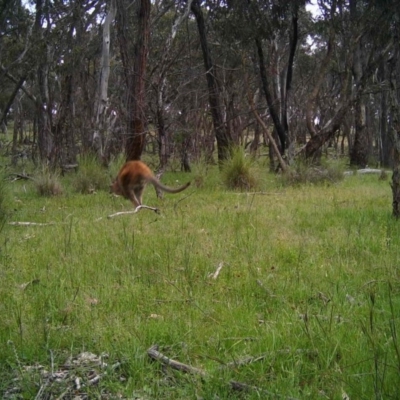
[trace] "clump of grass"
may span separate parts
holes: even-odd
[[[73,187],[76,192],[85,194],[94,192],[98,190],[107,190],[111,181],[110,177],[105,169],[101,166],[99,161],[93,156],[85,155],[79,161],[79,169],[72,182]]]
[[[1,231],[6,221],[7,215],[7,205],[6,207],[7,194],[8,194],[5,182],[3,171],[0,171],[0,231]]]
[[[283,183],[290,186],[294,186],[304,184],[314,184],[335,183],[342,180],[344,176],[344,165],[338,161],[329,161],[331,162],[322,161],[320,165],[313,165],[303,161],[299,161],[292,165],[291,168],[286,173],[282,174],[282,179]]]
[[[43,167],[42,171],[39,174],[34,180],[34,183],[37,191],[40,196],[47,197],[57,196],[62,194],[63,190],[59,179],[59,175],[57,173],[53,172],[47,167]]]
[[[223,165],[222,172],[222,176],[223,182],[227,188],[231,189],[244,191],[249,190],[253,188],[257,185],[257,180],[252,170],[252,163],[251,159],[246,156],[244,148],[240,147],[236,147],[231,150],[231,156]]]
[[[207,163],[205,159],[203,158],[194,163],[192,168],[193,174],[193,185],[197,188],[203,188],[214,189],[220,185],[219,174],[217,173],[213,173],[214,169],[216,172],[216,166],[211,164]]]

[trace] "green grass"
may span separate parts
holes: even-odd
[[[7,183],[8,221],[53,222],[45,226],[5,226],[1,232],[0,277],[0,394],[18,386],[15,398],[35,398],[41,390],[56,399],[63,391],[53,382],[48,385],[41,374],[26,367],[38,363],[48,370],[60,368],[68,357],[87,351],[97,354],[107,353],[109,366],[121,361],[121,366],[101,378],[99,384],[84,388],[91,398],[163,399],[250,399],[269,398],[261,389],[287,398],[310,399],[322,398],[339,399],[345,393],[352,399],[395,399],[400,397],[400,344],[398,336],[400,332],[400,225],[391,216],[391,193],[389,184],[375,176],[351,176],[334,185],[288,187],[280,184],[275,176],[266,174],[257,193],[240,193],[224,190],[222,183],[216,185],[217,167],[202,171],[202,184],[177,195],[168,195],[161,201],[150,186],[145,192],[144,204],[161,208],[161,216],[145,209],[136,214],[107,219],[107,215],[132,208],[128,201],[99,190],[92,194],[76,194],[73,189],[73,173],[62,179],[63,195],[49,198],[37,197],[33,181]],[[206,371],[204,378],[164,368],[149,358],[146,352],[155,343],[166,356]],[[172,185],[186,182],[186,174],[170,173],[164,175],[163,182]],[[233,380],[258,388],[245,392],[232,391],[228,383]],[[259,361],[233,367],[225,364],[264,354]],[[221,263],[223,267],[215,280],[211,276]]]

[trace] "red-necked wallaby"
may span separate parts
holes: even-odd
[[[150,168],[146,164],[141,161],[127,161],[122,167],[110,188],[110,192],[123,196],[131,201],[134,206],[137,207],[142,205],[142,197],[144,189],[147,183],[151,183],[156,188],[168,193],[178,193],[186,189],[191,184],[189,182],[182,186],[175,188],[171,188],[164,185],[156,178]]]

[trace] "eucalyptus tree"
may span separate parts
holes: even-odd
[[[375,75],[381,62],[389,55],[394,42],[385,34],[378,34],[378,30],[387,31],[390,21],[390,15],[393,11],[393,4],[389,2],[379,9],[378,4],[368,2],[368,6],[357,1],[346,2],[341,0],[333,0],[329,2],[320,2],[320,9],[323,15],[322,24],[326,26],[326,31],[319,36],[326,44],[326,51],[323,60],[317,69],[314,87],[309,97],[307,112],[307,127],[311,136],[302,152],[306,158],[313,159],[318,156],[321,147],[333,138],[344,123],[350,111],[352,120],[351,125],[355,127],[354,139],[350,141],[350,157],[353,164],[365,166],[370,150],[368,146],[368,130],[366,124],[366,89]],[[323,88],[329,81],[329,77],[333,78],[330,100],[333,100],[329,112],[329,117],[321,124],[318,118],[319,102]]]
[[[49,0],[36,0],[34,34],[37,44],[34,48],[37,60],[36,75],[37,99],[36,103],[37,115],[38,146],[41,159],[50,163],[52,167],[76,162],[78,142],[83,141],[90,131],[90,122],[93,109],[88,104],[87,99],[92,97],[92,93],[86,93],[87,87],[87,68],[94,51],[90,49],[92,34],[91,30],[96,24],[96,19],[103,6],[101,2],[95,0],[91,1],[78,0],[53,3]],[[80,132],[81,136],[76,135]]]
[[[195,17],[197,23],[204,64],[205,72],[207,83],[209,98],[210,109],[214,128],[215,136],[217,142],[218,158],[219,162],[222,162],[229,157],[229,149],[232,143],[232,138],[227,130],[226,124],[222,114],[222,108],[220,94],[220,90],[217,78],[217,71],[214,64],[208,42],[207,32],[201,0],[193,0],[191,4],[191,10]]]
[[[125,151],[127,160],[136,160],[140,159],[145,145],[145,138],[147,129],[146,108],[146,72],[149,49],[150,29],[150,22],[151,0],[140,0],[132,3],[126,0],[117,0],[117,33],[126,86],[126,105],[125,112],[127,135],[126,133]]]
[[[174,86],[179,86],[179,83],[173,82],[171,71],[176,68],[176,64],[179,64],[179,57],[182,52],[183,36],[179,37],[178,34],[189,15],[191,4],[193,0],[165,3],[164,1],[158,8],[156,3],[154,8],[155,12],[153,28],[151,61],[149,77],[154,94],[151,98],[152,102],[149,101],[149,110],[153,111],[154,119],[157,129],[157,133],[158,149],[161,169],[165,167],[169,158],[171,150],[171,119],[179,113],[173,111],[174,108],[171,103],[176,102],[176,98],[180,93]],[[181,153],[183,169],[190,170],[186,149],[183,145]],[[177,39],[179,42],[177,46],[174,44]]]
[[[93,126],[93,144],[98,154],[100,160],[107,165],[110,155],[108,150],[105,154],[104,150],[105,140],[109,141],[110,132],[116,120],[115,115],[107,111],[110,109],[108,90],[110,71],[110,56],[111,34],[111,27],[115,17],[116,11],[116,4],[115,0],[111,0],[109,3],[103,25],[102,39],[102,49],[99,70],[98,83],[94,105]]]
[[[398,9],[395,8],[390,32],[392,36],[394,44],[393,50],[388,61],[389,94],[390,124],[390,129],[393,146],[393,173],[391,185],[392,189],[392,212],[394,217],[398,219],[400,216],[400,13]]]
[[[23,88],[29,74],[32,70],[33,62],[29,50],[31,42],[31,36],[33,24],[33,19],[28,10],[24,8],[20,0],[12,0],[10,1],[3,1],[0,7],[0,126],[5,130],[12,105],[18,94]]]
[[[355,129],[354,142],[350,154],[350,163],[358,166],[365,167],[368,163],[372,150],[372,134],[371,130],[372,124],[367,122],[367,116],[368,100],[374,97],[365,92],[374,90],[374,82],[379,68],[391,50],[393,43],[390,34],[390,27],[394,9],[388,1],[383,8],[380,3],[368,2],[360,0],[351,0],[349,3],[349,18],[350,30],[353,31],[352,36],[355,41],[353,62],[352,69],[355,93],[354,110]],[[376,111],[376,106],[372,105]]]

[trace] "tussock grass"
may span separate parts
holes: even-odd
[[[235,189],[243,191],[250,190],[255,188],[257,183],[256,178],[252,170],[252,161],[250,157],[246,155],[244,148],[240,147],[235,147],[231,149],[231,157],[224,162],[222,170],[222,179],[225,185],[229,189]]]
[[[86,194],[95,192],[97,190],[107,190],[109,187],[111,176],[109,172],[104,168],[100,167],[98,162],[94,155],[85,155],[80,157],[79,162],[79,168],[76,174],[72,176],[72,185],[75,191],[79,193]]]
[[[161,215],[145,211],[108,220],[107,214],[132,208],[129,202],[100,191],[91,196],[78,194],[44,199],[36,196],[33,185],[15,182],[8,188],[20,206],[13,211],[12,220],[50,222],[55,225],[23,227],[5,226],[8,256],[1,259],[0,301],[0,392],[3,398],[10,387],[19,386],[21,398],[35,398],[46,381],[38,373],[26,368],[37,363],[57,371],[69,357],[88,351],[97,354],[107,353],[109,366],[121,361],[121,366],[102,377],[99,384],[85,389],[91,398],[107,398],[107,392],[123,398],[166,399],[206,398],[237,399],[269,398],[261,390],[292,398],[341,398],[344,392],[351,398],[398,398],[400,306],[400,285],[399,264],[400,226],[391,216],[390,186],[374,176],[352,176],[334,185],[283,187],[272,176],[264,180],[260,193],[241,193],[211,188],[220,172],[217,166],[205,176],[205,188],[191,188],[179,195],[166,195],[162,202],[149,187],[145,194],[146,204],[160,207]],[[166,356],[208,371],[205,379],[164,368],[147,357],[146,350],[155,343]],[[231,379],[259,388],[243,393],[233,392],[228,383]],[[166,173],[163,178],[166,184],[187,180],[187,175]],[[240,365],[240,359],[263,355],[258,361]],[[222,262],[222,268],[216,280],[211,277]],[[53,397],[62,394],[53,386]]]
[[[48,197],[61,195],[63,192],[62,186],[60,180],[59,173],[53,172],[47,167],[43,167],[41,171],[37,175],[34,181],[35,183],[36,190],[39,196]]]

